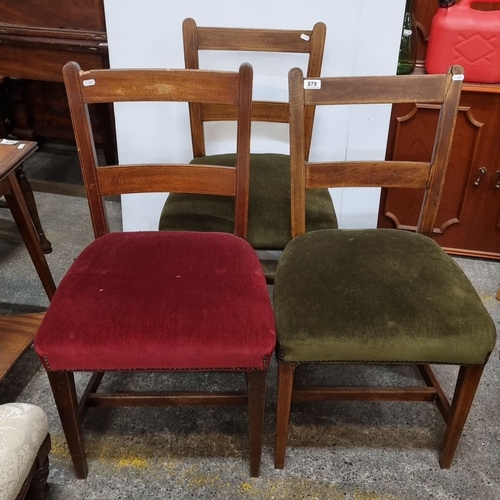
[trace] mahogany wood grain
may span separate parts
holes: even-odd
[[[89,31],[105,32],[104,9],[102,0],[90,0],[70,2],[63,0],[24,0],[20,2],[13,2],[9,0],[0,0],[0,9],[2,13],[0,23],[20,27],[39,27],[46,30]]]
[[[329,104],[343,105],[356,104],[371,104],[394,103],[416,102],[439,103],[443,102],[443,98],[450,87],[450,81],[441,75],[412,75],[410,79],[403,83],[399,74],[398,76],[370,77],[365,77],[361,80],[357,77],[321,78],[321,89],[304,89],[306,104],[324,105]],[[401,88],[401,84],[405,86],[403,92]],[[310,78],[306,77],[305,85]],[[334,94],[336,99],[331,99]]]
[[[234,72],[217,72],[213,71],[201,72],[193,70],[132,69],[128,70],[98,70],[84,71],[79,75],[83,97],[86,103],[137,102],[159,101],[164,102],[176,101],[181,102],[202,102],[229,104],[237,105],[239,101],[239,81]],[[196,81],[197,85],[188,85],[187,83],[191,78]]]
[[[278,123],[289,123],[289,108],[288,103],[283,103],[271,101],[252,101],[252,121],[256,121]],[[235,120],[235,111],[234,106],[204,104],[202,108],[202,118],[204,122],[217,121],[228,121]]]
[[[197,38],[199,50],[249,51],[274,52],[309,53],[309,41],[313,31],[266,29],[225,28],[203,27],[198,27]]]
[[[35,314],[15,315],[0,315],[0,383],[26,350],[30,347],[34,339],[35,334],[43,318],[44,313],[33,313]]]
[[[97,0],[65,2],[61,0],[24,0],[20,2],[0,0],[0,45],[2,49],[0,60],[0,74],[7,77],[6,87],[9,91],[9,97],[4,110],[9,112],[9,132],[20,139],[58,139],[74,141],[69,113],[63,85],[62,69],[67,60],[76,60],[84,68],[109,68],[107,39],[103,0]],[[98,139],[103,146],[107,164],[116,163],[116,143],[112,115],[105,117],[105,110],[110,113],[109,108],[97,110],[101,128]]]
[[[20,144],[0,144],[0,179],[3,179],[20,166],[38,147],[36,143],[32,142],[25,142],[23,147],[19,148]]]
[[[16,45],[12,44],[3,46],[2,38],[0,35],[0,44],[2,44],[2,56],[0,60],[0,72],[12,78],[16,78],[54,82],[63,82],[62,68],[67,61],[75,58],[85,68],[104,67],[103,59],[107,61],[107,54],[102,54],[97,49],[99,45],[97,42],[81,42],[66,45],[62,48],[56,48],[52,42],[47,46],[46,40],[29,40],[30,44],[22,44],[16,39]]]
[[[312,189],[328,185],[333,185],[337,187],[369,187],[387,185],[394,187],[417,188],[423,188],[427,186],[429,181],[430,167],[429,163],[405,162],[390,162],[386,161],[374,162],[349,162],[319,162],[309,165],[306,171],[305,185],[306,189]]]
[[[486,258],[500,259],[500,190],[495,187],[499,178],[497,172],[499,163],[498,130],[500,123],[500,94],[493,92],[485,93],[470,89],[470,85],[463,85],[462,93],[453,142],[440,205],[433,230],[433,239],[448,253]],[[394,105],[391,116],[386,158],[392,160],[427,160],[431,158],[439,109],[419,103],[415,104]],[[378,227],[387,227],[415,231],[423,197],[423,190],[391,189],[382,189],[378,220]],[[487,170],[479,185],[474,184],[482,167]]]
[[[102,195],[114,195],[126,193],[153,192],[171,192],[209,194],[235,197],[236,191],[236,170],[230,167],[203,165],[167,164],[152,164],[145,167],[144,165],[108,166],[99,168],[97,172]]]

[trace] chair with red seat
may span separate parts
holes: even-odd
[[[64,77],[96,239],[80,255],[62,280],[36,336],[35,348],[47,371],[77,476],[84,479],[88,473],[81,423],[88,406],[136,406],[248,404],[250,428],[250,469],[252,477],[259,474],[263,427],[266,371],[275,343],[274,321],[268,291],[259,261],[251,246],[246,242],[252,67],[244,63],[238,72],[171,70],[99,70],[82,72],[76,63],[68,63],[64,69]],[[237,162],[235,167],[174,164],[98,166],[88,109],[88,104],[124,101],[175,101],[237,104],[238,109]],[[109,233],[102,196],[153,191],[190,192],[234,197],[235,203],[235,234],[184,232],[161,232]],[[245,373],[248,388],[246,392],[102,394],[96,391],[105,372],[134,371],[168,372],[173,371],[235,371]],[[94,372],[81,401],[77,401],[73,372]]]

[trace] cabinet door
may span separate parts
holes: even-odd
[[[500,258],[500,181],[500,136],[500,94],[470,91],[465,91],[462,98],[449,165],[440,208],[434,230],[434,239],[450,253],[496,258]],[[437,110],[434,105],[395,105],[392,114],[387,153],[387,159],[429,161],[432,153],[432,147],[437,121]],[[379,215],[379,227],[415,230],[424,191],[405,189],[385,189],[382,193]]]

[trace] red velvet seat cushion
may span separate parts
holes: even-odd
[[[260,263],[252,247],[245,241],[233,235],[220,233],[142,232],[138,233],[112,233],[98,239],[88,246],[76,260],[62,281],[35,338],[35,349],[48,370],[98,371],[103,370],[237,370],[265,368],[275,346],[275,327],[269,295]]]

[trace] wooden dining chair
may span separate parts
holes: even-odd
[[[199,51],[226,51],[292,53],[308,55],[307,75],[312,78],[320,76],[326,33],[325,23],[316,23],[312,30],[286,30],[198,27],[193,19],[189,18],[183,21],[183,32],[185,67],[191,69],[199,69]],[[262,154],[251,153],[248,236],[248,241],[256,250],[282,250],[290,240],[290,180],[289,155],[269,153]],[[169,196],[162,211],[159,226],[161,230],[190,230],[230,232],[233,225],[233,212],[231,200],[200,195],[175,194]],[[194,163],[234,165],[236,157],[234,153],[206,156],[204,136],[204,126],[205,122],[234,120],[236,116],[234,106],[230,105],[190,103],[191,128]],[[327,189],[309,191],[306,208],[307,230],[337,228],[337,219],[331,198]],[[252,105],[252,121],[289,123],[288,102],[254,101]],[[309,106],[306,111],[305,150],[309,152],[316,106]],[[268,280],[272,282],[273,276],[269,275]]]
[[[175,70],[107,70],[81,71],[77,63],[71,62],[64,67],[64,78],[96,239],[78,257],[61,282],[36,336],[35,349],[46,368],[76,473],[79,478],[87,477],[87,465],[82,430],[82,420],[89,406],[248,405],[250,442],[250,474],[259,475],[263,428],[266,371],[275,345],[274,323],[268,290],[259,260],[246,240],[252,67],[244,63],[238,72]],[[238,110],[236,167],[209,165],[187,166],[183,164],[133,164],[98,167],[88,111],[88,104],[127,101],[172,101],[235,104]],[[109,232],[102,196],[157,191],[190,192],[233,197],[235,208],[234,234],[187,232]],[[243,392],[101,393],[96,391],[104,373],[109,371],[166,372],[232,371],[245,373],[248,390]],[[80,371],[94,373],[80,401],[76,397],[74,373]]]
[[[486,362],[495,344],[496,335],[495,326],[474,288],[461,269],[431,238],[442,191],[455,124],[463,76],[462,67],[454,66],[447,75],[323,78],[310,82],[297,67],[290,71],[289,78],[291,116],[290,129],[292,184],[292,230],[294,238],[284,251],[277,268],[273,299],[277,333],[278,382],[275,468],[283,468],[289,423],[291,403],[319,401],[435,401],[446,423],[446,431],[440,457],[441,468],[450,466]],[[304,144],[306,105],[342,105],[396,103],[420,103],[440,109],[433,153],[430,162],[397,161],[378,161],[308,162]],[[391,229],[329,230],[305,233],[305,191],[327,186],[344,187],[389,187],[424,188],[425,192],[417,233]],[[426,387],[306,387],[295,384],[295,369],[302,364],[416,364],[422,375]],[[451,406],[429,364],[459,365],[460,369]]]

